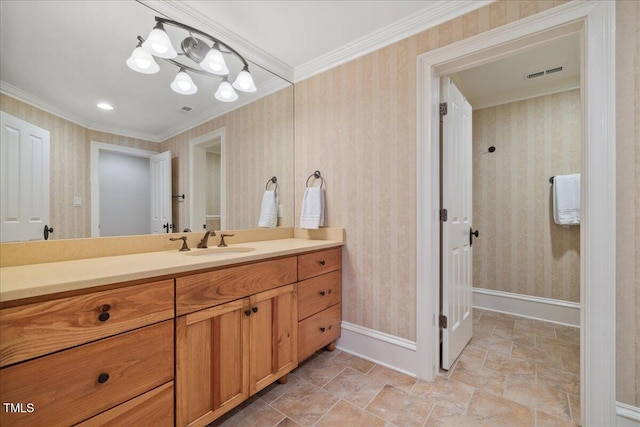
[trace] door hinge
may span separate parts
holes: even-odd
[[[448,217],[448,213],[447,209],[441,209],[440,212],[440,221],[445,222],[447,221]]]
[[[448,325],[448,321],[447,317],[443,315],[439,315],[439,327],[443,329],[447,329]]]
[[[446,103],[440,103],[439,106],[439,112],[441,117],[447,115],[448,111],[448,104]]]

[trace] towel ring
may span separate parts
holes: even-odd
[[[270,183],[276,184],[275,185],[275,190],[277,193],[278,186],[277,182],[277,178],[278,177],[274,176],[268,180],[265,186],[265,190],[268,190]]]
[[[309,187],[309,181],[312,177],[316,179],[320,179],[321,181],[320,189],[321,188],[322,188],[324,183],[324,179],[321,175],[320,171],[316,170],[315,172],[310,175],[307,179],[306,183],[306,187]]]

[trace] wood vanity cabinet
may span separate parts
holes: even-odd
[[[176,426],[204,426],[297,367],[297,292],[295,283],[284,284],[275,279],[296,281],[296,257],[289,258],[264,262],[242,267],[254,267],[266,274],[264,281],[256,280],[254,274],[248,274],[249,269],[243,269],[244,273],[236,277],[235,283],[214,279],[229,277],[229,271],[238,267],[200,274],[198,279],[188,275],[183,283],[209,283],[215,290],[201,288],[198,294],[209,295],[211,301],[218,301],[231,288],[236,296],[244,278],[248,285],[245,297],[180,316],[176,320]],[[258,293],[250,294],[253,290],[278,285]],[[184,290],[193,291],[194,286],[182,286]],[[178,293],[177,300],[189,300]],[[179,293],[181,288],[179,278],[176,286]],[[211,274],[214,278],[206,278],[206,274]],[[276,267],[292,270],[282,271]]]
[[[298,256],[298,275],[300,279],[306,279],[298,282],[299,341],[298,356],[300,361],[310,356],[316,351],[326,346],[328,350],[334,350],[335,342],[340,335],[342,278],[341,266],[342,252],[340,247],[327,250],[315,252]]]
[[[4,367],[0,370],[0,401],[14,404],[14,410],[0,410],[0,425],[7,426],[66,426],[82,422],[94,425],[89,419],[99,414],[111,420],[110,425],[131,425],[132,420],[141,420],[140,402],[144,400],[146,406],[159,401],[163,402],[162,411],[154,416],[158,426],[173,424],[173,400],[166,397],[172,393],[174,372],[174,294],[173,279],[141,285],[125,286],[121,288],[7,308],[0,309],[0,345]]]

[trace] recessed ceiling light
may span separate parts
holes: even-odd
[[[107,103],[101,102],[97,104],[97,107],[103,110],[110,111],[114,109],[114,107]]]

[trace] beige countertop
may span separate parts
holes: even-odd
[[[340,246],[345,243],[341,240],[313,240],[301,238],[287,238],[282,239],[229,244],[228,248],[239,247],[256,249],[248,252],[224,254],[217,254],[213,256],[193,256],[199,251],[207,251],[202,249],[193,249],[189,252],[180,252],[176,250],[103,257],[0,268],[0,302],[3,302],[95,287],[129,281],[188,272],[294,254]]]

